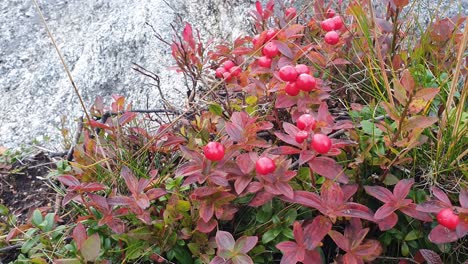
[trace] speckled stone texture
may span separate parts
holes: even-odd
[[[166,39],[171,39],[172,32],[170,24],[179,21],[179,17],[199,28],[204,39],[215,38],[229,39],[249,30],[248,13],[254,6],[254,0],[70,0],[38,0],[51,31],[54,35],[86,104],[90,106],[96,96],[108,97],[113,94],[121,94],[127,96],[139,108],[145,108],[148,101],[150,107],[156,108],[161,106],[161,99],[151,80],[131,70],[132,62],[137,63],[158,74],[161,78],[161,84],[168,100],[177,106],[182,103],[184,84],[180,75],[168,69],[173,63],[169,48],[155,38],[151,29],[144,23],[149,22]],[[30,143],[36,139],[42,141],[47,137],[52,138],[44,143],[49,147],[61,150],[60,121],[62,116],[67,116],[69,125],[83,113],[56,53],[31,0],[2,0],[0,7],[0,146],[17,146]],[[427,23],[438,1],[422,0],[417,8],[421,23]],[[448,9],[450,14],[461,13],[465,14],[468,7],[467,0],[442,2],[442,9]],[[300,1],[296,1],[296,6],[300,7]],[[385,1],[374,1],[379,4]]]

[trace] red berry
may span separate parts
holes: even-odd
[[[279,54],[279,50],[277,46],[277,45],[272,42],[268,42],[264,47],[262,51],[263,55],[268,56],[266,57],[272,58],[278,55]]]
[[[298,74],[300,74],[304,73],[309,74],[310,72],[310,70],[308,66],[303,64],[297,64],[295,67],[296,70]]]
[[[260,37],[259,35],[255,35],[252,40],[253,45],[256,46],[261,44],[263,43],[259,43],[259,39]]]
[[[295,8],[293,7],[289,7],[291,8],[287,8],[285,12],[285,15],[286,19],[292,19],[296,17],[297,13]]]
[[[227,61],[225,61],[223,65],[223,66],[227,72],[228,71],[234,66],[235,66],[235,63],[233,61],[229,60]]]
[[[242,71],[242,70],[243,69],[238,66],[233,66],[229,71],[231,72],[233,77],[235,77],[239,76]]]
[[[222,160],[225,154],[225,149],[223,145],[221,143],[217,142],[209,142],[203,149],[204,154],[207,159],[213,161],[218,161]]]
[[[328,9],[326,12],[326,17],[328,18],[332,18],[334,17],[336,13],[335,10],[331,9]]]
[[[307,140],[308,135],[309,135],[307,131],[302,130],[296,133],[298,134],[295,135],[295,139],[297,143],[303,143],[306,138]]]
[[[217,67],[215,74],[217,78],[223,78],[223,75],[226,71],[224,67],[219,67],[218,69]]]
[[[258,61],[258,65],[261,67],[268,68],[270,68],[272,63],[272,59],[266,56],[261,56],[263,57],[259,57],[257,61]]]
[[[293,96],[297,96],[300,92],[300,90],[297,86],[295,82],[288,82],[285,87],[285,91],[288,95]]]
[[[266,36],[265,41],[269,41],[269,40],[273,39],[276,34],[276,31],[273,29],[269,29],[266,34]]]
[[[452,209],[448,208],[444,208],[437,214],[436,218],[439,224],[443,226],[452,230],[455,230],[459,222],[459,216],[455,214],[454,213]]]
[[[320,23],[322,29],[328,32],[329,31],[331,31],[335,29],[335,24],[333,19],[329,18],[324,20]]]
[[[261,175],[265,175],[273,172],[276,170],[276,166],[273,160],[267,157],[262,157],[258,159],[256,163],[256,172]]]
[[[332,45],[336,45],[339,41],[339,36],[337,32],[335,31],[331,31],[327,33],[326,33],[324,38],[326,43]]]
[[[225,81],[229,81],[233,78],[231,77],[234,77],[232,73],[227,71],[228,72],[224,72],[223,75],[223,79],[227,80]]]
[[[283,66],[279,71],[279,77],[284,81],[295,81],[297,78],[298,73],[294,67],[290,65],[285,65],[287,66]]]
[[[299,117],[296,122],[297,127],[301,130],[314,130],[316,125],[316,121],[311,114],[304,114],[300,116]]]
[[[321,134],[314,134],[313,138],[312,139],[311,147],[317,152],[321,154],[325,154],[326,153],[331,149],[332,143],[330,139],[327,135]]]
[[[332,19],[334,23],[334,30],[338,30],[342,28],[344,24],[343,23],[342,18],[341,20],[341,16],[336,16],[332,18]]]
[[[308,92],[313,90],[316,89],[316,81],[314,77],[309,74],[302,73],[304,74],[300,74],[297,79],[296,82],[297,87],[301,90]]]

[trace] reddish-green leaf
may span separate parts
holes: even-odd
[[[216,235],[215,239],[218,247],[218,249],[223,249],[231,251],[233,251],[235,245],[235,241],[233,236],[228,232],[219,230],[216,234]]]
[[[98,257],[99,256],[101,247],[99,234],[95,233],[87,238],[82,244],[80,252],[86,262],[94,262]]]
[[[234,247],[234,251],[237,252],[246,254],[247,253],[254,248],[258,241],[258,237],[256,236],[243,236],[237,240]]]
[[[437,117],[419,116],[414,116],[403,122],[402,131],[410,131],[414,129],[424,129],[434,124],[438,119]]]
[[[87,235],[86,230],[83,225],[79,222],[73,230],[73,232],[72,236],[76,243],[78,250],[80,250],[83,243],[87,240],[88,236]]]

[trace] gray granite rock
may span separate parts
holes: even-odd
[[[138,108],[145,108],[147,100],[150,107],[161,107],[161,99],[158,92],[151,84],[151,80],[131,70],[132,62],[137,63],[160,75],[163,90],[173,104],[180,104],[185,95],[177,91],[185,88],[180,75],[166,68],[173,65],[169,48],[156,40],[150,27],[144,25],[148,21],[165,39],[170,39],[172,34],[170,24],[176,22],[180,18],[191,23],[200,30],[204,38],[220,37],[227,40],[248,30],[247,12],[254,7],[254,0],[51,0],[41,0],[40,4],[51,30],[55,37],[87,106],[91,105],[96,96],[108,97],[113,94],[121,94],[129,97]],[[0,146],[16,146],[27,144],[36,139],[42,141],[47,137],[51,138],[46,144],[61,150],[60,125],[62,116],[67,116],[69,124],[83,113],[56,53],[33,5],[31,0],[2,0],[0,7]],[[466,14],[468,0],[441,2],[453,14],[459,12]],[[432,14],[437,1],[421,0],[421,5],[415,8],[428,10],[427,15]],[[423,23],[427,22],[428,15],[420,19]]]

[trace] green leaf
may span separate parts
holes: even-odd
[[[218,104],[210,104],[208,107],[209,111],[216,115],[221,116],[222,116],[223,110],[223,108]]]
[[[291,209],[289,210],[288,210],[284,218],[285,224],[289,226],[293,224],[296,219],[298,214],[296,209]]]
[[[180,201],[177,201],[176,209],[179,211],[184,212],[188,212],[190,209],[190,202],[182,200],[178,200]]]
[[[268,203],[261,207],[261,209],[257,212],[256,216],[256,220],[260,223],[265,223],[271,220],[273,210],[272,209],[271,203]]]
[[[32,239],[26,240],[26,242],[22,245],[21,249],[21,253],[26,254],[37,244],[40,238],[40,236],[34,236],[30,238]]]
[[[5,206],[2,204],[0,204],[0,215],[7,215],[9,213],[9,209]]]
[[[292,239],[296,239],[294,237],[293,230],[289,229],[290,228],[286,228],[282,230],[282,235],[283,235],[289,239],[294,240]]]
[[[408,246],[406,242],[403,242],[402,247],[401,245],[401,250],[402,256],[406,256],[405,257],[409,255],[410,251]]]
[[[246,104],[251,105],[255,105],[257,103],[258,99],[256,96],[250,95],[252,96],[249,96],[245,99],[246,103]]]
[[[360,122],[362,129],[365,134],[377,137],[383,136],[382,135],[383,132],[372,122],[368,120],[364,120]]]
[[[31,221],[34,226],[38,227],[44,220],[41,213],[37,208],[36,210],[34,210]]]
[[[412,230],[405,236],[404,240],[406,241],[410,241],[418,239],[421,235],[421,232],[418,230]]]
[[[177,246],[173,248],[173,250],[175,253],[175,257],[178,261],[178,263],[183,264],[193,264],[193,260],[191,255],[186,247]]]
[[[269,243],[270,242],[276,238],[279,234],[280,233],[276,231],[278,230],[272,229],[269,230],[263,234],[262,239],[262,243],[265,244]]]
[[[73,259],[62,259],[54,260],[54,263],[59,264],[79,264],[82,262],[75,258]]]
[[[96,233],[88,237],[83,243],[81,247],[81,253],[86,262],[89,261],[93,262],[98,258],[100,251],[101,247],[99,234]]]

